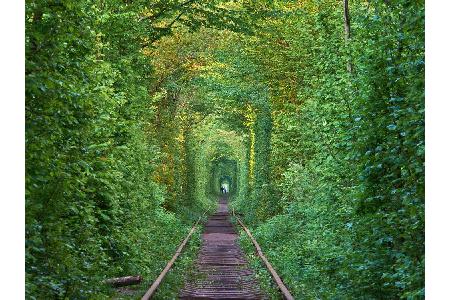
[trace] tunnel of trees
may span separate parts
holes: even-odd
[[[424,293],[424,1],[392,0],[218,1],[174,0],[26,0],[26,293],[28,299],[103,299],[113,292],[99,283],[106,278],[136,274],[154,280],[194,222],[205,210],[214,210],[222,183],[229,183],[231,206],[239,212],[296,299],[423,299]]]

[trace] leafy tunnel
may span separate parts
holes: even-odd
[[[118,1],[54,1],[28,0],[26,8],[26,299],[102,299],[114,296],[115,291],[97,283],[109,278],[139,273],[148,281],[155,279],[191,226],[206,211],[215,210],[221,186],[227,186],[231,207],[239,212],[296,299],[422,299],[424,293],[424,1],[344,1],[324,0],[284,1]],[[179,282],[169,278],[158,293],[160,299],[176,298]],[[187,272],[195,254],[192,249],[173,273]],[[250,245],[242,238],[242,246],[249,252]],[[255,264],[261,278],[265,272]]]

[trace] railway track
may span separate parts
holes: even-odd
[[[179,294],[179,299],[267,299],[268,297],[262,293],[252,271],[249,267],[244,254],[238,244],[238,235],[230,220],[228,208],[227,197],[223,196],[219,201],[219,207],[217,212],[209,217],[202,236],[202,245],[196,261],[194,271]],[[237,220],[253,243],[257,253],[266,266],[284,299],[293,300],[293,297],[263,253],[258,243],[240,219],[236,216]],[[160,284],[173,265],[199,223],[199,218],[164,269],[142,298],[142,300],[151,299]]]
[[[219,206],[218,211],[209,218],[206,224],[202,239],[203,240],[200,252],[198,256],[192,278],[186,283],[184,288],[180,291],[180,299],[265,299],[266,297],[262,294],[254,277],[253,271],[249,268],[244,254],[237,243],[238,236],[233,226],[230,221],[227,202],[227,197],[222,197],[219,201]]]

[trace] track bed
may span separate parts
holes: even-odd
[[[217,212],[209,218],[202,236],[202,246],[196,262],[194,276],[186,284],[180,293],[180,299],[264,299],[252,272],[249,268],[246,260],[244,254],[237,243],[238,236],[229,218],[227,201],[227,197],[225,196],[219,200],[219,207]]]

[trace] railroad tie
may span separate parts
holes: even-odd
[[[258,283],[254,277],[254,273],[249,268],[244,254],[237,243],[238,236],[233,226],[230,222],[226,197],[222,197],[219,201],[219,207],[218,212],[208,218],[202,237],[202,245],[195,266],[195,270],[190,278],[180,293],[180,299],[266,299],[259,289]]]

